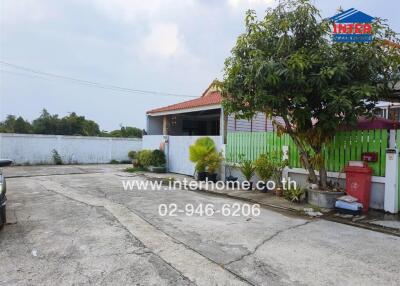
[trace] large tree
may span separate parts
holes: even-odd
[[[258,112],[264,112],[270,116],[282,116],[284,124],[278,126],[278,132],[289,134],[298,148],[301,161],[309,173],[310,182],[319,183],[322,189],[327,188],[327,177],[323,155],[323,146],[331,141],[341,124],[354,124],[361,115],[371,114],[378,100],[390,97],[394,83],[398,81],[398,68],[400,64],[400,50],[395,46],[400,42],[394,32],[380,19],[375,19],[373,26],[373,41],[369,43],[332,43],[331,21],[320,17],[319,10],[307,0],[288,0],[280,2],[276,8],[267,10],[264,18],[259,20],[253,11],[248,11],[245,20],[246,32],[239,36],[230,56],[225,63],[225,72],[222,84],[223,104],[226,111],[242,118],[250,118]],[[319,170],[320,177],[318,182],[315,169]],[[385,45],[387,40],[395,45]]]

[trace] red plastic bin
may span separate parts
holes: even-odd
[[[365,162],[363,167],[358,166],[348,166],[345,168],[346,178],[346,193],[358,199],[361,204],[362,202],[363,208],[363,212],[367,212],[369,208],[370,200],[371,189],[371,185],[372,169],[368,167],[368,166]]]

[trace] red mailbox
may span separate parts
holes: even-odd
[[[346,193],[358,199],[361,204],[362,202],[363,208],[363,212],[367,212],[369,208],[371,188],[372,169],[368,167],[367,163],[363,162],[361,166],[353,166],[350,164],[345,168],[346,178]]]

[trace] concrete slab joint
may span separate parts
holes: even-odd
[[[194,251],[184,244],[177,241],[158,230],[126,207],[120,204],[112,202],[107,199],[101,199],[87,195],[81,194],[69,188],[67,189],[55,182],[41,181],[40,184],[48,190],[59,194],[68,198],[90,206],[103,207],[107,210],[136,238],[163,260],[176,269],[189,280],[197,285],[225,285],[227,281],[232,282],[228,285],[253,285],[250,282],[228,270],[222,267],[218,264]],[[190,265],[187,261],[191,261]]]

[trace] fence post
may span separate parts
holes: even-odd
[[[384,210],[391,213],[398,213],[398,169],[399,165],[398,150],[397,148],[388,148],[386,151],[386,164],[385,183],[384,206]]]

